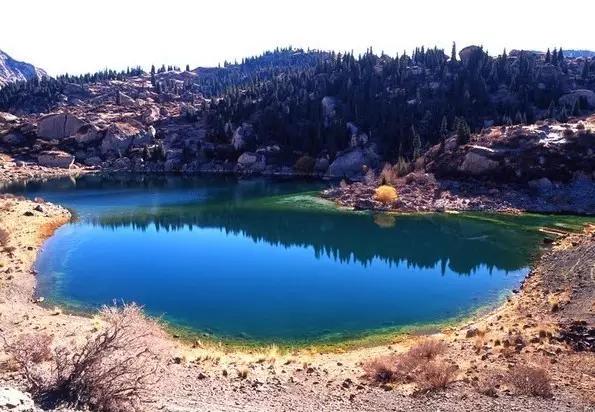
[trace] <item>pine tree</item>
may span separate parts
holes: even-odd
[[[550,63],[551,61],[551,55],[550,50],[548,47],[545,57],[545,63]]]
[[[450,61],[453,63],[457,61],[456,54],[456,44],[454,41],[452,46],[451,53],[451,57]]]
[[[461,118],[458,119],[457,126],[457,141],[459,145],[467,144],[469,142],[470,138],[470,128],[468,124],[465,119],[461,117]]]
[[[411,126],[412,142],[412,146],[413,150],[412,155],[413,160],[415,160],[420,157],[421,153],[421,141],[420,136],[417,132],[414,125]]]

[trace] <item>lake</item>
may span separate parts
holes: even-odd
[[[53,303],[76,309],[91,310],[114,301],[138,302],[150,313],[184,329],[220,338],[258,342],[309,342],[347,339],[414,326],[440,323],[471,314],[479,308],[496,305],[522,281],[544,238],[538,230],[542,225],[568,227],[577,224],[577,218],[560,216],[465,214],[394,215],[347,211],[317,197],[315,193],[326,185],[314,182],[261,179],[240,180],[224,177],[140,176],[86,176],[12,185],[3,190],[44,199],[67,206],[76,213],[76,220],[59,228],[45,244],[37,259],[38,295]]]

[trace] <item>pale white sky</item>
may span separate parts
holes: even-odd
[[[88,72],[108,67],[117,69],[138,65],[148,68],[151,63],[199,66],[215,65],[220,62],[257,54],[277,46],[363,51],[368,47],[391,54],[420,45],[443,47],[449,52],[453,40],[459,48],[469,44],[481,44],[492,54],[500,53],[503,48],[544,49],[559,46],[577,49],[595,49],[595,36],[592,27],[595,10],[595,0],[498,0],[409,0],[405,1],[373,0],[194,0],[133,1],[129,0],[11,0],[0,5],[0,48],[17,59],[27,61],[47,70],[51,74]]]

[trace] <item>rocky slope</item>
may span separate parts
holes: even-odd
[[[457,136],[450,137],[441,144],[432,147],[416,162],[414,171],[389,183],[396,187],[400,197],[389,203],[382,203],[374,199],[376,187],[382,183],[383,175],[376,177],[373,173],[362,182],[345,185],[325,191],[323,196],[335,200],[342,205],[362,209],[406,211],[433,211],[456,210],[558,212],[595,214],[595,115],[563,124],[547,121],[528,126],[492,127],[472,136],[468,143],[459,145]]]
[[[10,83],[29,80],[35,78],[40,78],[47,76],[47,73],[43,70],[34,66],[31,64],[15,60],[0,49],[0,88]]]

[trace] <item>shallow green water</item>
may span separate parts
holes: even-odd
[[[63,226],[48,240],[38,258],[38,294],[58,303],[88,310],[115,301],[137,301],[153,315],[161,315],[172,324],[218,337],[264,342],[306,342],[352,338],[416,324],[436,323],[468,314],[482,306],[495,304],[513,288],[518,287],[543,239],[539,226],[577,228],[585,219],[575,217],[526,215],[518,217],[481,214],[459,215],[440,214],[400,216],[343,211],[314,195],[323,186],[319,183],[257,179],[240,181],[231,178],[133,177],[87,176],[76,180],[66,179],[8,187],[7,191],[41,197],[73,208],[79,221]]]

